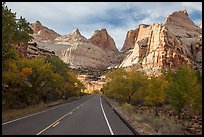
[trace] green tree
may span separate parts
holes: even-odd
[[[128,90],[127,91],[128,97],[128,101],[126,102],[130,104],[131,102],[131,98],[135,96],[134,95],[138,92],[141,92],[145,89],[143,87],[146,85],[147,77],[145,74],[145,73],[139,71],[135,71],[133,70],[129,72],[128,71],[128,76],[127,81],[128,79],[127,85],[126,85]]]
[[[34,38],[29,34],[31,34],[33,33],[33,31],[30,27],[29,25],[30,25],[29,21],[28,23],[26,19],[21,16],[20,19],[16,19],[16,29],[14,35],[15,33],[14,42],[17,43],[25,43],[31,40],[32,39]]]
[[[145,98],[145,103],[151,105],[155,106],[155,114],[157,117],[158,113],[158,106],[164,103],[165,99],[166,96],[165,91],[167,87],[167,80],[166,82],[163,76],[156,77],[154,76],[152,77],[150,77],[152,78],[148,80],[147,90],[147,94]]]
[[[3,61],[6,59],[16,59],[18,54],[16,50],[15,50],[13,45],[27,42],[33,38],[29,35],[33,33],[32,29],[29,27],[29,23],[27,22],[25,18],[20,17],[20,19],[16,19],[16,13],[12,13],[11,10],[12,9],[9,9],[6,5],[4,1],[2,4],[2,57]]]
[[[201,86],[197,72],[190,67],[185,65],[182,65],[174,72],[170,70],[166,73],[166,78],[169,82],[169,86],[167,90],[167,98],[170,104],[174,109],[177,113],[180,119],[180,114],[182,110],[185,106],[201,112],[202,101],[202,97],[201,95],[202,93]]]
[[[126,101],[127,103],[131,103],[132,98],[136,93],[140,91],[145,84],[147,78],[145,74],[141,72],[137,71],[131,71],[127,72],[124,68],[120,68],[106,74],[108,79],[109,79],[109,82],[104,85],[101,91],[110,97],[113,97],[118,99]]]
[[[59,57],[55,56],[51,56],[46,58],[46,62],[51,64],[52,66],[53,71],[56,73],[58,73],[65,78],[67,78],[67,71],[70,71],[69,65],[64,63]]]
[[[16,53],[12,46],[12,43],[15,41],[13,40],[15,36],[16,24],[15,20],[16,16],[16,14],[11,12],[11,9],[8,9],[8,8],[5,3],[4,1],[2,4],[2,56],[3,60],[6,59],[11,58],[15,58]]]

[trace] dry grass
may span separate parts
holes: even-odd
[[[135,107],[129,104],[122,104],[121,106],[116,102],[112,100],[108,99],[107,99],[111,106],[127,120],[138,133],[142,135],[179,135],[184,134],[183,129],[182,131],[182,126],[179,122],[178,124],[174,119],[168,117],[162,116],[155,116],[154,113],[150,113],[147,111],[142,112],[144,113],[140,113],[131,107]]]
[[[40,105],[32,106],[22,109],[7,109],[2,111],[2,122],[8,121],[12,119],[18,118],[19,117],[24,116],[37,112],[44,110],[46,107],[46,105],[44,104],[38,104]]]
[[[132,106],[132,105],[127,103],[123,103],[121,106],[122,108],[131,113],[132,112],[134,111],[134,106]]]
[[[133,117],[137,117],[137,119],[139,123],[143,123],[150,126],[150,127],[156,132],[152,134],[168,135],[177,135],[181,134],[181,132],[182,126],[178,123],[177,123],[172,119],[167,118],[162,116],[154,116],[153,114],[147,113],[139,114],[135,113],[137,114],[129,114],[133,116]]]
[[[56,105],[57,105],[68,102],[73,101],[73,100],[81,98],[82,97],[72,97],[66,100],[60,100],[53,102],[48,103],[46,104],[42,103],[38,105],[30,106],[26,108],[20,109],[3,109],[2,112],[2,122],[4,122],[14,119],[25,116],[31,114],[39,112],[44,110],[48,107],[50,107]]]

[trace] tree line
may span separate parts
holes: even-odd
[[[65,64],[62,60],[55,56],[48,57],[40,56],[32,59],[20,58],[18,51],[13,47],[17,44],[27,43],[28,41],[32,40],[31,34],[33,33],[32,29],[29,26],[29,22],[24,18],[20,17],[20,19],[16,19],[16,13],[12,13],[3,1],[2,6],[2,106],[5,108],[20,108],[38,104],[42,102],[46,103],[52,101],[60,99],[66,99],[73,96],[80,96],[80,91],[85,88],[83,84],[76,78],[76,73],[69,68],[69,65]]]
[[[185,65],[181,65],[180,67],[175,70],[167,69],[168,70],[163,70],[161,76],[153,76],[149,77],[144,73],[140,71],[130,70],[132,71],[127,71],[123,68],[119,68],[106,74],[108,81],[103,87],[101,91],[105,95],[111,98],[117,99],[119,101],[124,102],[135,105],[136,104],[148,105],[155,108],[155,115],[158,115],[158,106],[163,106],[161,105],[169,104],[174,111],[180,116],[181,111],[185,109],[190,110],[196,113],[201,113],[202,107],[202,86],[201,77],[198,71],[195,70],[190,67]]]

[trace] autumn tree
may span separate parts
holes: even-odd
[[[201,112],[202,100],[202,93],[201,84],[199,81],[199,77],[198,72],[193,69],[190,67],[185,65],[181,65],[176,71],[169,70],[165,73],[166,77],[166,78],[169,82],[170,83],[167,89],[167,98],[170,104],[174,109],[177,113],[180,119],[180,114],[182,110],[185,106],[194,110]]]
[[[131,103],[132,98],[136,93],[140,91],[145,84],[147,78],[145,74],[143,72],[135,71],[132,70],[128,72],[123,68],[120,68],[108,73],[107,76],[107,77],[110,81],[106,84],[103,87],[102,92],[105,92],[106,95],[123,100],[124,100],[128,103]]]
[[[144,88],[145,84],[146,86],[147,77],[145,73],[143,72],[131,70],[131,71],[128,72],[128,76],[127,81],[128,81],[126,87],[127,85],[128,91],[127,89],[128,99],[127,103],[131,103],[131,98],[134,97],[135,94],[139,92],[143,92]]]
[[[165,99],[166,96],[165,91],[167,87],[167,80],[166,82],[163,76],[159,76],[159,77],[152,76],[151,79],[148,80],[147,88],[145,100],[145,103],[149,105],[155,106],[155,115],[158,115],[158,106],[164,103]]]

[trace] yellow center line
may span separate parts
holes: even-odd
[[[54,127],[60,123],[59,121],[61,120],[69,114],[72,114],[73,110],[74,111],[85,104],[86,102],[87,104],[87,101],[82,104],[78,106],[69,112],[67,113],[63,116],[57,120],[47,127],[35,135],[40,135],[41,134],[45,131],[51,127]]]
[[[57,122],[56,124],[52,126],[53,128],[59,124],[61,122]]]

